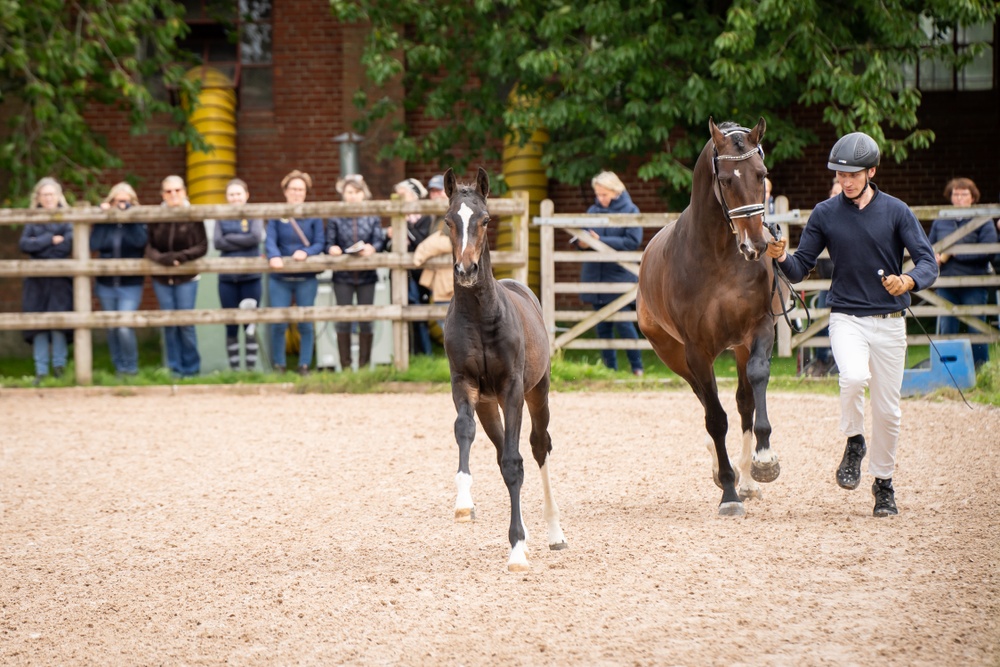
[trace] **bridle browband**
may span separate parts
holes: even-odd
[[[730,209],[718,180],[718,161],[722,160],[735,161],[742,161],[751,158],[755,155],[759,155],[762,161],[764,160],[764,151],[760,145],[738,156],[726,155],[719,155],[718,150],[713,141],[713,156],[712,163],[713,181],[717,196],[721,204],[727,220],[734,235],[739,235],[733,219],[746,218],[760,215],[763,223],[774,235],[774,231],[766,222],[766,216],[767,208],[765,203],[747,205]],[[750,134],[751,130],[741,127],[736,128],[730,128],[724,131],[720,130],[725,138],[735,133]]]

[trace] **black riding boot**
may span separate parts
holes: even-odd
[[[226,341],[227,351],[229,363],[231,370],[238,371],[240,367],[240,353],[239,340],[237,336],[227,336]]]
[[[369,367],[374,334],[372,333],[362,333],[359,334],[359,360],[358,369],[361,370],[366,369]]]
[[[339,357],[340,355],[341,370],[345,372],[351,370],[352,363],[351,358],[351,334],[338,332],[337,335]]]

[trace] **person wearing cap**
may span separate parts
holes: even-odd
[[[385,237],[379,215],[336,217],[328,220],[326,230],[327,254],[337,256],[346,253],[361,257],[366,257],[383,250],[385,245]],[[333,290],[338,305],[353,305],[356,297],[357,305],[373,305],[378,278],[375,270],[358,271],[335,271],[332,276]],[[336,188],[345,202],[356,204],[371,199],[371,193],[362,175],[358,174],[348,174],[337,181]],[[358,365],[359,370],[369,367],[374,336],[374,322],[370,321],[357,321],[359,350]],[[335,322],[334,327],[337,337],[342,372],[352,368],[351,333],[354,322]]]
[[[448,199],[447,195],[444,190],[444,178],[442,174],[438,174],[433,176],[428,182],[427,188],[428,192],[428,198],[432,200],[439,199]]]
[[[433,222],[432,216],[415,213],[406,216],[407,224],[407,250],[412,253],[430,235]],[[394,191],[404,203],[428,198],[428,191],[418,179],[408,178],[394,185]],[[408,287],[408,303],[412,305],[430,304],[431,290],[420,285],[422,270],[416,269],[409,272]],[[415,320],[412,324],[413,354],[431,355],[432,351],[428,322]]]
[[[834,264],[827,304],[831,309],[829,325],[831,346],[839,372],[841,412],[840,428],[847,437],[845,451],[835,477],[839,486],[852,491],[860,485],[862,459],[866,455],[864,398],[866,385],[871,395],[872,422],[869,470],[873,477],[874,517],[897,515],[892,480],[901,421],[900,394],[906,357],[906,325],[903,316],[911,301],[909,292],[930,287],[939,275],[932,246],[916,218],[904,202],[883,192],[872,183],[881,157],[877,143],[865,133],[855,132],[843,136],[832,146],[827,167],[836,172],[842,193],[818,203],[811,214],[794,255],[785,252],[785,240],[771,242],[767,251],[792,283],[802,280],[813,268],[821,251],[826,247]],[[908,251],[915,266],[906,272],[902,271],[904,249]]]

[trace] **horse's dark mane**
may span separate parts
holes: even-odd
[[[737,123],[730,121],[726,121],[718,125],[718,128],[724,133],[729,130],[736,129],[741,129],[746,131],[746,133],[742,133],[738,132],[730,134],[728,138],[731,140],[735,148],[740,151],[746,150],[745,139],[749,130],[748,130]]]

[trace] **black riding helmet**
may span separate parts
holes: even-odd
[[[836,142],[831,150],[828,161],[828,169],[835,171],[848,172],[856,172],[873,167],[878,167],[880,159],[880,152],[877,144],[870,136],[862,132],[853,132],[842,137]]]

